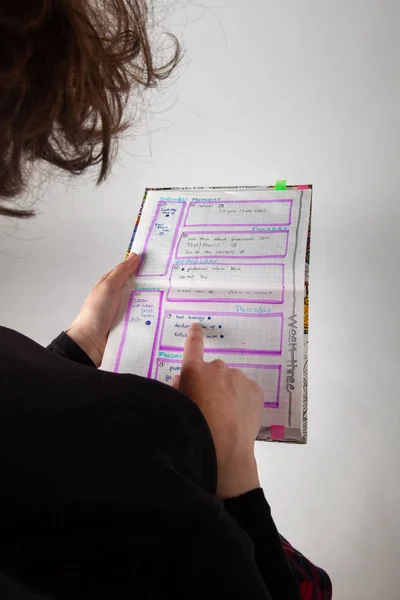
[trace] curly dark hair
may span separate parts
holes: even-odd
[[[0,206],[0,215],[16,217],[31,217],[34,212],[9,206],[9,201],[24,191],[28,177],[27,166],[40,158],[72,174],[80,174],[92,165],[99,165],[98,184],[104,180],[110,168],[116,136],[127,127],[123,114],[130,92],[136,89],[152,87],[170,74],[180,59],[179,43],[172,35],[174,50],[171,59],[160,67],[156,65],[149,38],[148,27],[148,3],[144,0],[8,0],[0,4],[0,197],[8,202]]]

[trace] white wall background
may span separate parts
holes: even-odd
[[[399,337],[399,215],[400,7],[396,0],[205,0],[202,5],[184,0],[172,4],[167,21],[185,42],[186,55],[177,78],[155,95],[147,117],[124,143],[114,173],[105,185],[95,190],[89,181],[77,180],[66,185],[59,181],[34,190],[39,216],[28,224],[0,222],[1,323],[19,330],[44,344],[69,324],[95,279],[123,258],[145,186],[270,184],[283,177],[293,184],[310,183],[314,185],[310,343],[309,442],[305,447],[262,444],[257,451],[262,481],[279,528],[300,550],[329,571],[333,580],[336,600],[395,600],[400,597],[400,491],[398,458],[400,454]]]

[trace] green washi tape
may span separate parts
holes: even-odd
[[[278,180],[276,183],[275,189],[278,190],[286,190],[286,180]]]

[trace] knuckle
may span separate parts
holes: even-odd
[[[236,380],[241,380],[246,381],[246,380],[250,381],[249,379],[244,373],[241,369],[234,367],[236,368],[231,368],[230,370],[232,377]]]
[[[108,278],[102,282],[102,286],[105,292],[109,292],[113,290],[113,281]]]
[[[198,372],[200,365],[200,361],[196,359],[192,359],[188,361],[182,366],[181,374],[189,375],[189,376],[194,374]]]
[[[213,367],[215,369],[218,371],[221,371],[225,369],[226,367],[226,366],[225,362],[220,359],[216,359],[212,361],[210,363]]]
[[[241,381],[241,380],[245,380],[246,376],[244,374],[240,369],[236,368],[229,368],[229,375],[232,381],[235,385],[239,385]]]

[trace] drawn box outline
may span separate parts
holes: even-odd
[[[293,199],[277,199],[265,200],[260,199],[256,200],[213,200],[209,202],[195,202],[191,201],[187,203],[188,208],[183,226],[183,228],[190,227],[223,227],[230,226],[234,227],[279,226],[290,226],[292,223]],[[207,223],[189,224],[187,223],[192,205],[193,206],[198,206],[201,204],[236,204],[240,203],[244,204],[249,203],[290,203],[289,212],[289,218],[287,223],[251,223],[241,224],[219,223]]]
[[[254,298],[255,299],[242,299],[237,297],[233,298],[220,298],[212,296],[203,299],[191,298],[190,299],[184,298],[171,298],[170,293],[174,286],[172,284],[172,279],[173,271],[176,266],[179,267],[186,268],[181,265],[173,265],[169,278],[169,286],[165,300],[168,302],[216,302],[231,303],[235,302],[263,304],[284,304],[285,284],[285,263],[261,263],[257,262],[253,263],[233,262],[225,262],[223,263],[216,264],[204,263],[199,263],[208,266],[227,266],[231,265],[242,266],[282,266],[282,291],[281,300],[262,300]],[[189,267],[198,265],[186,265]]]
[[[250,259],[258,259],[277,258],[281,259],[286,258],[288,249],[289,235],[289,231],[271,231],[267,232],[259,231],[225,231],[221,230],[219,231],[183,231],[176,246],[175,259],[195,258],[198,259],[204,258],[231,259],[233,258],[240,259],[242,256],[235,255],[234,257],[225,255],[178,255],[183,236],[193,235],[198,234],[198,235],[225,234],[233,234],[238,235],[242,234],[263,235],[285,234],[286,238],[285,253],[282,255],[266,255],[268,254],[251,256],[243,256],[243,260]]]
[[[280,338],[280,347],[279,351],[258,349],[254,350],[239,348],[204,348],[204,353],[225,354],[254,355],[282,356],[283,340],[284,313],[246,313],[203,311],[188,311],[170,310],[164,306],[164,315],[158,350],[161,351],[183,351],[183,346],[166,346],[162,344],[165,325],[167,314],[200,315],[215,316],[219,317],[224,316],[243,318],[275,318],[277,317],[281,319]]]
[[[226,363],[228,367],[241,369],[248,368],[256,368],[269,370],[276,369],[278,372],[278,377],[276,393],[276,398],[275,402],[264,402],[264,408],[279,408],[280,394],[281,377],[282,365],[267,365],[261,364],[239,363]],[[163,358],[158,357],[156,360],[156,367],[154,379],[158,381],[157,376],[158,378],[159,364],[160,362],[172,364],[182,364],[182,362],[177,359],[173,359]]]
[[[141,290],[133,290],[130,294],[125,315],[123,329],[119,346],[117,352],[113,370],[114,373],[118,373],[128,330],[132,307],[135,294],[159,294],[159,303],[157,311],[157,322],[155,330],[149,364],[147,373],[147,377],[150,378],[154,361],[154,357],[156,352],[157,340],[160,328],[162,307],[163,303],[164,291],[159,291],[155,290],[144,292]]]
[[[153,218],[146,236],[138,267],[136,273],[136,277],[160,277],[165,276],[168,272],[175,249],[185,210],[187,204],[179,202],[173,202],[159,201]],[[141,271],[145,261],[147,249],[150,241],[151,236],[154,230],[155,224],[159,216],[162,207],[168,204],[177,204],[180,208],[180,214],[175,229],[170,248],[169,254],[164,272],[165,273],[142,274]]]

